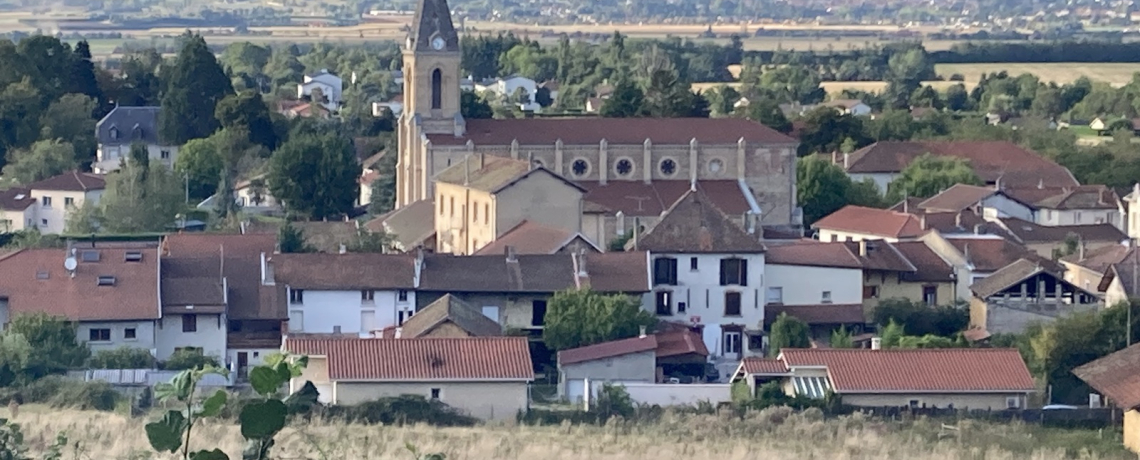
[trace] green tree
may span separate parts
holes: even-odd
[[[643,109],[645,106],[645,95],[633,82],[627,79],[620,82],[614,87],[614,90],[610,97],[603,102],[599,112],[600,116],[608,118],[626,118],[643,116]]]
[[[148,350],[129,346],[122,346],[112,350],[104,350],[95,354],[88,360],[87,367],[97,369],[153,369],[156,364],[156,360]]]
[[[303,231],[287,221],[278,231],[278,250],[282,253],[305,253],[316,252],[313,248],[307,244]]]
[[[337,217],[351,212],[354,202],[359,195],[357,179],[360,171],[357,163],[355,151],[350,140],[334,132],[315,133],[303,132],[295,134],[275,152],[271,159],[268,177],[270,192],[290,211],[298,215],[314,219]]]
[[[944,99],[946,108],[952,111],[959,111],[968,110],[970,102],[969,95],[964,85],[960,83],[947,87]]]
[[[181,148],[175,162],[174,168],[178,177],[188,181],[189,196],[197,200],[203,200],[211,196],[217,191],[223,168],[223,163],[218,149],[219,139],[226,135],[224,130],[204,139],[195,139],[188,142]]]
[[[3,176],[15,179],[18,183],[26,184],[48,178],[76,168],[77,166],[75,150],[72,144],[56,139],[36,142],[27,150],[21,149],[10,151],[7,165],[3,169]]]
[[[804,118],[800,137],[801,141],[798,150],[798,155],[803,156],[814,153],[828,153],[837,151],[850,139],[856,147],[866,145],[871,142],[866,136],[862,119],[849,114],[841,114],[831,107],[822,107],[808,113]]]
[[[789,133],[792,129],[792,123],[788,120],[779,106],[774,100],[768,99],[761,99],[763,100],[752,101],[746,106],[742,108],[745,118],[758,122],[768,127],[783,133]]]
[[[386,232],[374,232],[363,227],[358,229],[357,233],[346,247],[347,252],[360,253],[389,253],[395,250],[394,244],[395,240],[394,236]]]
[[[75,161],[79,163],[90,162],[94,159],[97,145],[95,138],[95,131],[96,121],[92,116],[97,106],[97,101],[85,95],[73,93],[68,93],[50,104],[40,117],[41,133],[41,140],[58,139],[73,144],[75,152]]]
[[[217,367],[219,364],[217,358],[205,355],[201,350],[181,349],[175,351],[168,359],[161,364],[164,370],[187,370],[200,369],[212,367]]]
[[[238,42],[228,45],[223,51],[220,60],[231,73],[235,74],[239,74],[243,73],[251,75],[261,74],[264,70],[272,56],[272,52],[269,48],[253,44],[249,42]]]
[[[588,290],[569,290],[557,292],[549,302],[542,339],[550,350],[562,350],[638,336],[642,327],[650,330],[656,323],[656,318],[640,308],[639,302],[629,296],[621,294],[603,294]]]
[[[711,114],[715,116],[727,116],[733,114],[735,110],[735,104],[740,100],[741,96],[739,92],[734,88],[726,85],[719,85],[706,92],[710,105]]]
[[[240,93],[227,96],[218,102],[215,112],[215,116],[220,123],[222,128],[246,133],[250,143],[262,146],[269,150],[275,149],[278,142],[269,110],[259,93],[255,91],[244,91]]]
[[[851,333],[844,327],[840,327],[832,332],[829,344],[830,348],[843,349],[847,349],[856,348]]]
[[[667,70],[658,70],[651,75],[644,91],[644,96],[640,112],[650,117],[659,118],[672,118],[689,116],[693,109],[695,96],[691,90],[689,84],[678,77],[675,71]],[[602,104],[604,112],[606,104]]]
[[[840,167],[826,160],[816,157],[804,157],[799,159],[796,171],[797,197],[803,208],[804,224],[809,225],[821,218],[832,213],[849,204],[849,194],[851,187],[851,180]]]
[[[165,142],[180,145],[190,140],[209,137],[221,126],[215,116],[216,107],[223,98],[233,93],[232,84],[201,36],[186,34],[182,36],[183,42],[182,48],[166,76],[166,90],[161,103],[162,113],[159,119],[159,134]]]
[[[769,350],[768,350],[769,356],[774,357],[778,356],[781,350],[785,348],[808,348],[811,346],[810,339],[810,329],[808,325],[800,319],[789,316],[785,313],[781,313],[773,323],[770,328]]]
[[[895,322],[904,328],[904,334],[911,336],[919,336],[932,335],[950,337],[966,329],[969,321],[969,314],[966,309],[958,306],[950,305],[933,307],[920,302],[916,302],[903,298],[883,299],[871,314],[872,320],[875,324],[884,325]]]
[[[0,131],[0,158],[4,158],[12,149],[26,147],[30,145],[37,140],[40,133],[38,122],[41,113],[43,96],[33,85],[30,79],[25,77],[18,82],[10,84],[0,90],[0,126],[4,127]]]
[[[68,224],[70,230],[84,232],[93,229],[103,232],[120,233],[161,232],[174,222],[176,216],[185,210],[183,183],[171,170],[157,162],[145,167],[132,160],[116,173],[108,176],[106,189],[98,204],[94,205],[90,200],[86,201],[81,209],[72,216]]]
[[[463,91],[461,94],[461,114],[466,119],[487,119],[492,118],[493,114],[491,106],[477,94],[472,91]]]
[[[83,344],[77,341],[77,323],[42,313],[16,315],[10,322],[4,335],[19,335],[26,341],[33,351],[27,359],[21,381],[28,382],[52,374],[60,374],[83,365],[90,355],[89,349]]]
[[[885,349],[892,348],[898,348],[902,340],[906,335],[904,328],[902,325],[891,319],[888,323],[882,330],[880,334],[881,342],[881,347]]]
[[[763,73],[760,78],[759,90],[778,103],[785,102],[789,103],[796,102],[804,104],[813,104],[822,101],[826,94],[820,86],[821,78],[818,72],[806,66],[795,66],[789,65],[779,67]],[[757,94],[751,94],[745,91],[750,100],[759,99]]]
[[[893,202],[901,201],[904,197],[915,197],[924,198],[932,196],[956,184],[984,185],[980,178],[965,159],[925,154],[912,161],[888,187],[888,199]]]

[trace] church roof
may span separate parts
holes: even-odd
[[[511,185],[534,173],[546,173],[575,188],[585,191],[582,187],[560,176],[541,167],[533,166],[528,160],[519,160],[491,155],[477,154],[472,154],[442,171],[434,178],[438,182],[460,185],[496,194]]]
[[[668,209],[658,222],[644,233],[637,242],[637,249],[653,252],[684,253],[759,253],[765,251],[765,247],[761,242],[758,235],[750,235],[732,221],[702,192],[694,188],[689,191]]]
[[[476,145],[509,145],[516,139],[520,145],[555,144],[558,139],[568,145],[598,144],[603,138],[610,144],[643,144],[648,138],[653,144],[687,145],[695,138],[699,144],[736,144],[741,138],[750,143],[785,144],[796,144],[796,140],[756,122],[739,118],[605,118],[584,117],[578,118],[488,119],[466,119],[466,135],[458,137],[450,134],[428,134],[428,139],[435,145],[464,145],[470,140]]]
[[[416,51],[433,52],[460,52],[458,35],[452,24],[450,9],[446,0],[419,0],[412,23],[413,28],[409,36],[410,41],[409,48]],[[445,40],[445,47],[441,50],[432,49],[431,42],[437,35]]]

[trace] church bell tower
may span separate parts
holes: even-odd
[[[420,200],[430,198],[430,178],[433,174],[430,147],[425,144],[424,135],[464,135],[465,124],[460,111],[460,71],[461,55],[458,35],[452,23],[450,11],[446,0],[419,0],[403,52],[404,92],[404,107],[399,123],[396,207],[402,207]]]

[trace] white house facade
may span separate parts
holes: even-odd
[[[96,160],[92,165],[93,172],[103,174],[117,170],[124,161],[128,159],[132,145],[139,144],[145,146],[150,161],[160,163],[172,168],[180,147],[161,141],[158,131],[161,108],[153,106],[131,107],[117,106],[96,124],[97,153]]]
[[[309,97],[311,98],[314,90],[318,90],[323,96],[325,100],[322,104],[328,109],[334,112],[338,110],[342,101],[343,81],[341,78],[331,73],[329,73],[327,69],[323,69],[315,74],[305,76],[302,83],[298,84],[297,91],[297,95],[298,99]]]

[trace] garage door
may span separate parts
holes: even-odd
[[[572,403],[580,403],[584,396],[585,379],[572,379],[567,382],[567,390],[566,399]]]

